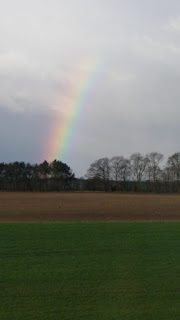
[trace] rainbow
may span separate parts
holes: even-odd
[[[65,161],[67,154],[73,143],[73,138],[78,129],[80,123],[91,92],[93,87],[96,82],[97,77],[102,64],[99,60],[90,67],[76,71],[71,77],[71,81],[65,89],[63,93],[63,98],[61,95],[60,101],[56,109],[56,113],[55,118],[53,122],[51,136],[49,142],[48,159]]]

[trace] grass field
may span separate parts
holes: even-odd
[[[180,194],[165,194],[161,195],[153,194],[134,194],[112,193],[27,193],[8,193],[2,192],[0,195],[0,222],[38,222],[43,221],[47,222],[60,221],[126,221],[131,220],[135,221],[174,220],[180,220]]]
[[[85,223],[17,224],[0,224],[0,320],[82,320],[142,320],[180,320],[180,222],[166,222],[140,223],[136,222],[120,223],[111,223]]]

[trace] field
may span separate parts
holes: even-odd
[[[37,222],[44,221],[44,222],[61,221],[133,221],[172,220],[180,220],[180,195],[174,194],[155,195],[147,194],[128,194],[106,193],[0,193],[0,221],[13,222]]]
[[[0,320],[97,320],[180,320],[180,222],[167,220],[179,220],[180,214],[180,195],[150,195],[87,193],[80,194],[66,193],[55,194],[34,193],[0,193]]]
[[[82,320],[120,320],[149,320],[180,319],[180,223],[165,222],[145,223],[74,223],[30,224],[0,224],[0,236],[1,240],[0,253],[0,320],[6,320],[46,320]]]

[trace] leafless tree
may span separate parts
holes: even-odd
[[[173,155],[169,157],[167,163],[168,167],[172,173],[173,179],[174,180],[175,180],[179,181],[180,179],[180,153],[174,153]]]
[[[157,181],[160,176],[161,172],[160,164],[163,160],[164,158],[163,154],[156,152],[152,152],[146,155],[146,156],[148,160],[147,167],[148,179],[153,181],[153,182]]]
[[[128,159],[126,159],[122,156],[116,156],[110,159],[110,163],[112,179],[114,179],[116,182],[121,181],[126,181],[128,177],[130,169],[130,163]]]
[[[170,180],[172,183],[173,179],[173,175],[171,169],[169,167],[165,167],[161,170],[160,179],[161,181],[165,183],[169,182]]]
[[[86,177],[88,177],[90,179],[97,178],[99,179],[103,182],[104,186],[105,191],[108,187],[108,185],[110,178],[110,160],[106,157],[107,158],[102,158],[95,161],[90,165],[90,167],[87,172]]]
[[[131,169],[132,179],[137,181],[138,182],[142,181],[143,175],[144,175],[149,161],[147,157],[142,155],[139,153],[135,153],[131,155],[130,160]]]

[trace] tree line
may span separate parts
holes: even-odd
[[[121,156],[115,156],[111,158],[106,157],[94,161],[90,166],[84,178],[77,179],[69,166],[61,161],[55,160],[49,163],[45,161],[39,164],[33,164],[22,162],[0,163],[0,191],[76,191],[80,190],[95,191],[107,191],[164,192],[180,192],[180,152],[175,153],[169,157],[166,162],[162,153],[158,152],[152,152],[145,155],[138,153],[134,153],[128,158]]]
[[[159,152],[152,152],[145,155],[138,153],[133,153],[129,158],[125,158],[122,156],[115,156],[109,159],[108,157],[99,159],[93,162],[87,172],[86,176],[92,189],[96,189],[100,188],[104,190],[125,191],[140,191],[175,192],[180,191],[180,152],[175,153],[169,157],[164,165],[164,155]]]
[[[55,160],[49,164],[46,160],[45,162],[38,164],[33,164],[21,162],[5,163],[0,163],[0,190],[15,191],[56,191],[67,190],[71,189],[71,182],[74,177],[72,170],[68,165],[60,161]]]

